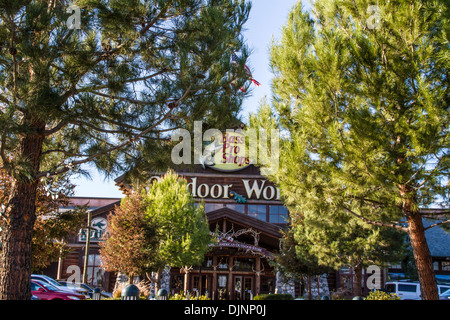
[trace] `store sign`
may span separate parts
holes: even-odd
[[[231,199],[230,192],[232,192],[235,185],[231,184],[220,184],[198,183],[198,177],[192,177],[190,182],[188,183],[188,187],[194,197],[202,198],[225,199]],[[242,184],[240,187],[244,187],[246,194],[242,194],[248,199],[281,200],[279,188],[271,185],[267,185],[267,180],[259,179],[240,179]],[[152,176],[149,182],[157,181],[161,181],[161,176]]]
[[[192,159],[194,164],[201,164],[203,168],[209,167],[215,170],[229,172],[237,171],[243,169],[251,164],[258,165],[259,161],[262,173],[274,174],[278,171],[279,165],[279,138],[280,134],[278,129],[271,129],[269,133],[264,128],[243,130],[241,129],[228,129],[224,132],[213,128],[207,130],[203,133],[203,125],[202,121],[194,121],[193,135],[186,129],[175,130],[171,136],[171,140],[174,144],[171,154],[172,163],[176,165],[185,164],[192,164]]]
[[[237,234],[242,234],[250,232],[251,234],[252,229],[245,229],[237,232],[231,233],[226,233],[218,231],[214,232],[210,232],[211,236],[217,240],[209,245],[211,247],[224,247],[241,249],[254,254],[259,254],[266,257],[271,257],[273,254],[264,248],[258,246],[240,242],[236,240]]]
[[[220,143],[215,143],[215,141],[206,147],[205,149],[211,151],[206,153],[210,157],[202,159],[204,165],[217,171],[232,172],[244,169],[250,165],[250,159],[246,151],[245,136],[238,132],[226,132],[222,137]]]
[[[97,217],[92,219],[91,223],[90,234],[90,240],[91,242],[95,242],[104,241],[104,235],[106,232],[107,225],[107,221],[105,218],[101,217]],[[79,233],[79,235],[78,240],[81,242],[85,242],[87,238],[87,234],[88,230],[86,229],[81,229]]]

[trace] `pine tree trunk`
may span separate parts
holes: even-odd
[[[312,300],[312,294],[311,281],[311,277],[309,274],[307,277],[307,288],[308,296],[308,300]]]
[[[355,273],[354,277],[353,290],[353,295],[356,296],[362,296],[362,265],[360,264],[354,268],[354,273]]]
[[[407,219],[409,227],[409,235],[417,269],[421,290],[423,300],[439,300],[439,296],[437,288],[437,284],[434,272],[431,254],[425,237],[425,234],[422,219],[419,213],[407,215]]]
[[[31,290],[30,285],[32,261],[32,236],[34,225],[36,219],[35,210],[35,203],[38,184],[38,180],[34,178],[39,171],[43,141],[43,135],[39,133],[44,129],[43,125],[33,127],[36,129],[35,134],[30,133],[22,137],[17,149],[16,157],[25,161],[29,165],[27,173],[19,173],[13,180],[13,184],[5,214],[5,221],[2,225],[2,231],[1,238],[2,248],[0,260],[0,300],[29,300],[31,297]]]

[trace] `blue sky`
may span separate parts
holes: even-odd
[[[272,75],[269,65],[269,48],[273,38],[278,39],[280,35],[282,27],[286,21],[290,10],[297,0],[253,0],[249,20],[245,26],[246,30],[244,34],[248,45],[252,52],[247,64],[252,71],[253,78],[261,83],[261,87],[252,87],[251,95],[244,101],[242,115],[244,120],[248,119],[248,114],[257,110],[259,102],[265,95],[270,99],[271,91],[270,86]],[[90,169],[91,179],[81,178],[72,180],[77,186],[75,189],[75,196],[102,197],[122,197],[121,193],[115,185],[113,180],[106,180],[94,169]],[[309,1],[303,1],[304,5],[308,7]]]

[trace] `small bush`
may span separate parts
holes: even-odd
[[[254,300],[294,300],[293,296],[290,294],[262,294],[254,297]]]
[[[178,294],[171,295],[169,296],[169,300],[187,300],[187,297],[182,293]],[[199,295],[198,301],[199,300],[211,300],[211,298],[210,298],[205,295]],[[197,300],[197,298],[195,294],[191,294],[190,296],[190,300]]]
[[[363,299],[365,300],[400,300],[400,297],[395,294],[391,294],[381,291],[373,291],[375,292],[370,292],[368,296]]]

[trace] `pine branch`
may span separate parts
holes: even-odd
[[[120,144],[114,146],[108,149],[101,151],[86,158],[82,160],[74,161],[69,164],[65,164],[62,169],[57,169],[53,171],[49,171],[41,172],[36,175],[36,180],[45,176],[48,177],[64,173],[70,170],[74,167],[91,161],[96,158],[102,155],[110,153],[117,150],[121,149],[130,144],[138,140],[144,136],[163,122],[169,118],[171,114],[174,109],[170,109],[160,120],[145,130],[134,136],[130,138],[126,141]],[[176,102],[178,104],[186,98],[190,91],[193,84],[193,82],[186,90],[182,97]]]
[[[419,213],[424,216],[426,215],[431,216],[438,216],[443,215],[450,214],[450,209],[435,209],[431,208],[433,209],[419,209]]]
[[[428,229],[441,225],[445,224],[450,223],[450,219],[449,219],[445,221],[442,221],[438,223],[433,224],[425,228],[424,227],[424,231],[428,230]]]
[[[377,226],[393,228],[401,231],[408,232],[409,228],[401,226],[400,224],[396,223],[387,223],[376,221],[371,220],[364,217],[354,212],[348,208],[344,206],[340,207],[355,217],[365,222],[366,223]]]

